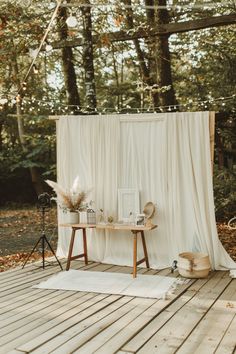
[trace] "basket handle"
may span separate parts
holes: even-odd
[[[228,221],[228,222],[227,226],[231,229],[236,229],[236,226],[231,226],[231,222],[232,223],[236,221],[236,216],[232,218]]]
[[[193,271],[194,263],[193,259],[189,259],[189,263],[190,269],[189,269],[191,273]]]

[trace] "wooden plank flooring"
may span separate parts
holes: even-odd
[[[68,291],[37,289],[31,287],[61,270],[55,262],[55,266],[49,266],[45,269],[37,268],[31,264],[22,269],[20,268],[0,273],[0,354],[20,354],[24,353],[45,354],[49,353],[60,354],[75,353],[126,354],[130,353],[185,354],[195,353],[200,354],[232,354],[236,352],[236,279],[231,279],[227,272],[212,272],[207,279],[192,280],[177,287],[174,293],[166,299],[152,299],[127,296]],[[133,268],[116,266],[91,262],[85,267],[83,262],[73,261],[71,268],[95,271],[102,271],[131,273]],[[140,268],[138,274],[156,274],[168,276],[177,276],[176,272],[172,275],[169,269],[159,271]],[[65,261],[62,262],[65,270]]]

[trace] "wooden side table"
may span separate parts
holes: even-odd
[[[70,242],[68,255],[66,268],[67,272],[70,268],[71,261],[77,259],[84,257],[85,263],[87,266],[88,262],[87,243],[86,233],[86,229],[89,228],[96,228],[96,225],[82,224],[61,224],[60,226],[66,227],[70,227],[72,229]],[[83,253],[73,256],[72,255],[73,251],[74,243],[76,232],[78,230],[82,230],[83,236]]]
[[[111,225],[107,224],[99,224],[95,225],[85,224],[63,224],[59,226],[69,227],[72,229],[67,262],[66,270],[70,270],[70,264],[72,260],[84,257],[85,263],[87,266],[88,262],[87,244],[86,233],[86,228],[108,229],[112,231],[119,230],[123,230],[130,231],[133,236],[133,277],[135,278],[137,274],[137,266],[145,262],[148,269],[149,265],[148,254],[145,239],[144,231],[149,231],[155,229],[158,225],[152,225],[147,227],[145,226],[136,226],[132,225],[112,224]],[[75,235],[77,230],[82,230],[83,236],[83,253],[79,254],[75,256],[72,256],[74,244]],[[137,247],[138,235],[142,236],[141,237],[144,255],[143,259],[137,260]]]
[[[133,234],[133,276],[135,279],[137,272],[137,266],[145,262],[147,268],[150,268],[149,265],[148,255],[146,245],[144,232],[143,230],[141,231],[131,230],[131,231]],[[137,236],[140,235],[141,235],[142,242],[144,254],[144,258],[143,258],[138,261],[137,260],[137,243],[138,239]]]

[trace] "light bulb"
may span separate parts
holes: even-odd
[[[50,44],[46,44],[45,48],[46,52],[48,52],[52,50],[53,48]]]
[[[51,10],[55,8],[55,3],[51,2],[48,4],[48,9]]]
[[[8,101],[9,100],[5,98],[1,98],[0,100],[0,104],[3,105],[7,103]]]
[[[75,16],[72,15],[68,17],[66,21],[66,23],[68,26],[69,27],[76,27],[76,26],[78,22]]]
[[[21,100],[21,96],[18,94],[16,97],[16,103],[19,103]]]
[[[27,87],[26,88],[27,84],[28,83],[24,82],[22,84],[22,88],[24,91],[28,88]]]
[[[33,67],[33,70],[34,74],[38,74],[39,71],[36,65],[34,63]]]
[[[30,47],[29,52],[29,54],[31,58],[35,59],[36,58],[38,53],[38,49],[31,49]]]

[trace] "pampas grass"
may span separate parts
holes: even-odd
[[[76,177],[70,190],[68,191],[55,182],[50,180],[46,180],[45,182],[54,190],[57,196],[57,202],[61,208],[65,210],[76,211],[83,209],[86,205],[85,201],[88,194],[88,192],[80,191],[79,186],[79,179],[80,178]]]

